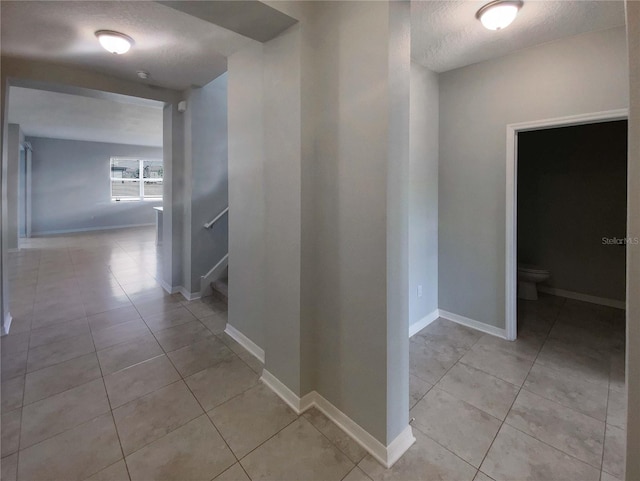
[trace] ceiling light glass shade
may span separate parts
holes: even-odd
[[[116,54],[123,54],[129,51],[133,43],[133,39],[121,33],[113,31],[103,30],[99,30],[95,34],[103,48],[104,48],[111,53]]]
[[[476,14],[476,18],[480,20],[484,27],[490,30],[500,30],[511,24],[516,17],[523,3],[522,1],[512,1],[496,0],[498,1],[491,2],[482,7]]]

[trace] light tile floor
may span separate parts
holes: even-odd
[[[626,419],[624,375],[624,311],[551,296],[542,296],[537,302],[521,301],[518,307],[519,336],[517,341],[509,342],[439,319],[411,339],[410,372],[412,425],[415,429],[457,456],[460,461],[478,469],[477,480],[611,480],[624,478],[624,431]],[[410,452],[392,470],[402,470],[402,465],[411,463],[415,455]]]
[[[411,338],[411,413],[417,442],[391,470],[385,470],[316,409],[298,416],[258,380],[262,365],[224,333],[227,307],[210,298],[189,302],[177,295],[167,295],[156,280],[160,262],[150,228],[33,239],[23,243],[21,251],[10,258],[10,284],[14,321],[10,335],[2,338],[1,432],[2,480],[109,480],[113,481],[190,480],[358,481],[369,480],[589,480],[622,478],[624,435],[624,364],[622,319],[620,311],[549,297],[520,306],[520,340],[511,344],[441,319]]]

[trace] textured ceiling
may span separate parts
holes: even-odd
[[[1,24],[1,55],[48,61],[81,67],[122,78],[183,91],[193,85],[203,86],[226,70],[226,57],[250,41],[247,37],[155,2],[138,1],[11,1],[1,0],[0,4]],[[126,55],[116,56],[102,49],[94,34],[99,29],[115,30],[127,34],[135,40],[135,45]],[[138,79],[136,73],[139,69],[150,72],[151,78],[145,81]]]
[[[518,50],[573,35],[625,25],[623,0],[602,1],[582,0],[575,1],[563,0],[526,0],[515,21],[506,29],[499,31],[486,30],[475,17],[476,10],[489,1],[467,1],[455,0],[427,1],[413,0],[411,4],[411,16],[412,58],[417,62],[436,72],[442,72],[505,55]]]
[[[226,70],[226,57],[251,40],[244,36],[211,23],[226,12],[229,16],[226,21],[244,33],[257,32],[266,24],[286,24],[288,18],[267,19],[263,22],[248,10],[243,17],[235,9],[207,8],[219,4],[211,1],[185,2],[183,9],[193,16],[157,2],[145,1],[14,1],[1,0],[0,4],[1,24],[0,50],[3,55],[75,65],[118,77],[168,88],[183,90],[193,85],[202,86]],[[623,0],[594,1],[590,0],[527,0],[513,24],[503,31],[487,31],[475,17],[476,10],[487,1],[438,0],[434,1],[413,0],[412,5],[412,56],[415,61],[437,72],[442,72],[504,55],[517,50],[580,33],[625,25]],[[101,49],[93,33],[100,29],[118,30],[133,37],[136,43],[130,52],[122,56],[113,55]],[[144,81],[136,77],[138,69],[151,72],[151,79]],[[246,2],[221,2],[227,4],[251,4]],[[192,13],[187,7],[198,10]],[[177,2],[165,2],[170,6]]]
[[[8,122],[19,124],[26,136],[80,140],[151,146],[162,146],[163,112],[161,103],[156,107],[146,106],[103,99],[84,97],[61,93],[15,87],[10,87]]]

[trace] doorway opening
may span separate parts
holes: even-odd
[[[507,129],[506,202],[506,315],[506,335],[508,340],[516,340],[518,331],[517,317],[518,295],[518,260],[527,264],[527,259],[518,259],[518,232],[522,231],[518,225],[518,177],[518,164],[520,136],[523,136],[522,141],[527,141],[524,136],[541,132],[573,127],[595,125],[603,123],[626,122],[627,113],[625,109],[590,114],[508,125]],[[612,247],[605,244],[602,238],[610,239],[619,236],[626,237],[626,231],[614,234],[604,233],[599,237],[587,239],[589,243],[598,242],[606,256],[611,254]],[[576,293],[567,288],[546,286],[547,293],[552,292],[558,295],[569,296]],[[587,302],[611,300],[615,299],[585,293],[581,298]],[[590,196],[588,191],[582,193],[580,197],[591,198],[607,195],[606,191],[594,192]],[[553,275],[550,269],[537,269],[531,269],[538,272],[547,271],[549,275]],[[614,307],[624,307],[624,301],[617,300]],[[555,180],[547,174],[548,182],[558,182],[559,176]],[[621,215],[626,219],[626,190],[625,193],[625,210]],[[622,247],[615,247],[617,254],[622,251]],[[575,211],[580,212],[580,206],[574,206]],[[561,165],[555,165],[553,169],[559,169]],[[606,165],[599,168],[607,169]],[[546,190],[551,189],[550,183]],[[580,153],[580,148],[574,150]],[[612,258],[617,258],[615,252]],[[553,250],[547,247],[546,251]],[[624,278],[624,269],[621,276]],[[565,163],[565,169],[569,166]],[[551,221],[546,219],[547,224]],[[534,256],[530,253],[525,255]]]

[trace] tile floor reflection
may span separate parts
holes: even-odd
[[[624,321],[621,311],[551,297],[519,305],[520,340],[510,343],[440,319],[411,339],[410,407],[417,442],[391,470],[386,470],[315,408],[299,417],[258,380],[263,366],[224,332],[227,307],[211,298],[188,302],[178,295],[167,295],[157,281],[161,260],[155,246],[153,228],[134,229],[30,239],[10,259],[10,283],[13,323],[10,335],[2,338],[1,412],[2,480],[110,480],[114,481],[189,480],[359,481],[368,480],[590,480],[622,478],[624,446]]]

